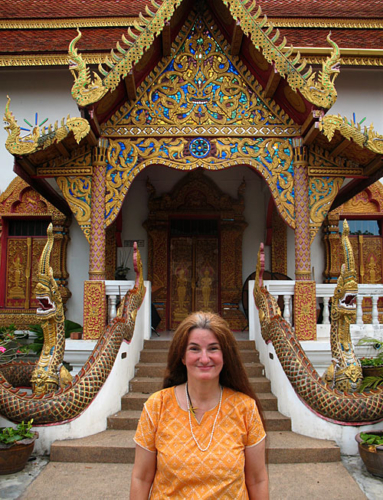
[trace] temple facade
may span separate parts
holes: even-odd
[[[331,283],[337,280],[341,264],[339,245],[343,219],[373,222],[368,226],[355,225],[352,243],[357,261],[360,283],[382,283],[381,206],[383,202],[381,185],[383,142],[381,13],[373,2],[364,2],[360,12],[350,11],[345,2],[335,2],[330,13],[324,2],[298,2],[259,1],[256,6],[222,0],[148,2],[144,1],[96,2],[93,8],[72,0],[65,8],[40,1],[39,12],[21,13],[18,0],[4,10],[0,18],[4,49],[0,57],[5,130],[1,134],[1,259],[0,324],[18,321],[21,328],[33,322],[37,255],[44,244],[47,224],[53,221],[55,242],[52,265],[67,308],[67,317],[85,325],[84,338],[94,338],[106,320],[100,313],[98,325],[88,326],[83,304],[91,301],[95,311],[104,310],[104,281],[113,280],[120,269],[128,279],[133,277],[132,251],[135,240],[141,252],[145,279],[152,281],[154,305],[161,319],[159,329],[174,329],[192,309],[219,311],[235,331],[247,327],[246,283],[255,270],[257,248],[263,240],[266,245],[266,269],[274,276],[295,280],[294,319],[296,335],[303,340],[315,339],[317,315],[316,283]]]

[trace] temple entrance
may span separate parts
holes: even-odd
[[[178,325],[190,312],[198,310],[219,311],[219,292],[220,288],[219,263],[219,221],[215,219],[184,219],[171,219],[170,224],[170,250],[169,254],[170,260],[169,268],[170,272],[170,285],[168,289],[170,310],[169,315],[171,329],[175,329]]]
[[[161,318],[159,329],[174,329],[191,311],[202,310],[218,312],[226,319],[233,330],[240,330],[246,326],[246,318],[239,308],[242,289],[242,245],[243,231],[247,225],[243,217],[244,205],[243,192],[245,188],[244,181],[240,182],[238,188],[238,198],[233,198],[225,193],[200,169],[196,169],[183,177],[170,192],[157,196],[153,185],[148,181],[147,185],[149,193],[149,215],[144,224],[148,234],[148,278],[152,283],[152,295],[154,304]]]

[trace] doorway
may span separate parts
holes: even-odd
[[[175,329],[184,318],[193,311],[203,310],[213,312],[219,311],[220,270],[219,265],[220,260],[219,249],[219,220],[206,218],[178,218],[170,220],[170,226],[169,277],[168,297],[170,329]]]

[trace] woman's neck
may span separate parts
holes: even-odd
[[[202,381],[188,380],[187,384],[189,396],[193,405],[194,406],[203,408],[207,405],[209,407],[204,409],[210,409],[209,404],[212,407],[219,401],[221,388],[218,381]]]

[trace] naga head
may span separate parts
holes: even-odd
[[[332,84],[334,81],[340,72],[340,63],[341,65],[340,51],[338,46],[335,42],[331,40],[331,31],[327,37],[327,41],[333,48],[330,56],[326,60],[323,64],[323,72],[326,73],[331,80]]]
[[[336,288],[334,292],[335,305],[341,313],[354,313],[356,310],[356,300],[358,289],[356,274],[355,262],[352,248],[348,237],[349,233],[349,227],[347,221],[344,219],[342,238],[342,245],[344,253],[344,260],[345,262],[342,266],[340,275],[338,279]]]
[[[7,94],[7,101],[5,109],[4,117],[3,118],[4,124],[4,128],[8,133],[9,134],[11,133],[11,129],[13,129],[18,126],[15,118],[13,114],[9,109],[10,102],[11,100],[9,96]]]
[[[62,298],[57,284],[53,276],[53,271],[50,265],[50,257],[53,246],[54,239],[53,234],[53,228],[52,224],[49,224],[47,232],[48,239],[41,255],[38,267],[38,282],[35,289],[36,298],[40,305],[35,313],[43,319],[49,319],[56,315],[56,321],[64,321]]]
[[[82,38],[82,34],[78,28],[77,29],[78,35],[71,41],[69,47],[68,51],[69,57],[69,68],[76,79],[77,77],[73,71],[78,71],[85,69],[86,71],[86,64],[81,55],[79,55],[76,47],[76,43]]]

